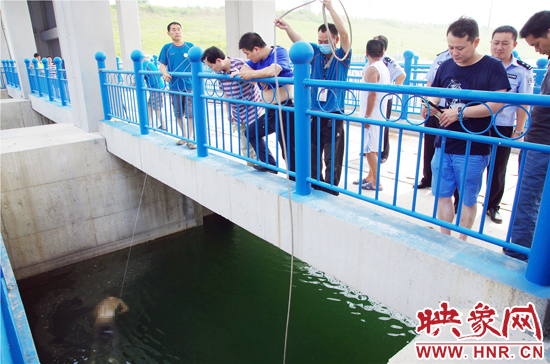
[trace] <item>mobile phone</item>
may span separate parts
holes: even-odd
[[[430,107],[434,108],[441,113],[445,110],[438,105],[435,105],[433,102],[428,99],[427,101],[430,106]],[[428,107],[425,100],[422,100],[422,103],[427,109]]]

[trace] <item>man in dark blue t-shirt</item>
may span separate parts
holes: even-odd
[[[290,64],[290,60],[287,50],[279,46],[275,48],[269,47],[257,33],[250,32],[244,34],[239,41],[239,47],[248,58],[248,62],[238,71],[232,73],[231,77],[238,76],[245,80],[275,77],[294,77]],[[272,165],[276,165],[275,159],[269,150],[263,138],[279,130],[278,139],[281,149],[284,150],[283,145],[282,133],[277,125],[278,121],[277,110],[266,108],[266,112],[255,121],[249,124],[248,130],[249,142],[253,147],[260,161]],[[268,104],[277,104],[277,97],[280,96],[280,103],[284,106],[293,107],[293,84],[279,84],[279,89],[277,93],[275,83],[265,83],[261,85],[263,101]],[[282,111],[282,119],[288,157],[283,153],[290,171],[295,171],[294,113]],[[273,173],[278,173],[266,167],[257,165],[253,168],[262,171],[267,171]],[[277,59],[275,64],[275,54]]]
[[[456,188],[461,189],[464,171],[466,171],[460,226],[470,229],[473,225],[477,211],[477,198],[481,188],[483,172],[489,163],[490,145],[479,143],[472,143],[467,167],[465,164],[466,140],[447,138],[444,152],[441,148],[441,138],[437,137],[435,143],[436,151],[432,161],[432,192],[438,199],[437,217],[443,221],[452,222],[455,214],[451,198]],[[447,33],[448,48],[452,58],[444,62],[437,71],[432,87],[486,91],[507,92],[510,86],[505,69],[501,61],[481,54],[476,51],[479,41],[479,29],[476,21],[472,18],[462,17],[449,26]],[[505,104],[491,102],[465,107],[472,100],[456,99],[446,99],[446,110],[439,115],[440,128],[460,132],[471,132],[489,135],[489,127],[491,123],[491,109],[494,113]],[[437,105],[442,100],[430,96],[430,101]],[[421,113],[425,118],[429,112],[424,106]],[[440,227],[443,233],[450,235],[450,229]],[[433,107],[429,111],[433,115],[439,112]],[[464,128],[458,119],[462,112]],[[466,240],[466,234],[460,234],[460,239]],[[437,190],[437,180],[441,178],[440,186]],[[442,170],[439,170],[441,158],[443,161]]]

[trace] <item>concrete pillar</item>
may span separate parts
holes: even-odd
[[[241,36],[247,32],[255,32],[259,34],[269,46],[273,45],[274,41],[274,28],[273,21],[275,17],[275,0],[225,0],[226,29],[227,47],[227,54],[232,57],[244,57],[238,47],[238,43]]]
[[[37,52],[28,5],[26,1],[1,1],[2,19],[2,23],[5,29],[9,44],[5,45],[11,50],[11,57],[16,62],[19,76],[20,83],[22,90],[21,96],[26,98],[30,92],[30,87],[24,60],[26,58],[32,59],[33,55]],[[2,59],[9,59],[10,54],[2,54]],[[5,48],[2,45],[2,50]]]
[[[137,0],[117,0],[116,3],[117,14],[121,52],[121,58],[124,70],[133,70],[133,63],[130,57],[131,52],[137,49],[142,50],[138,5]]]
[[[70,94],[74,125],[87,132],[98,131],[98,120],[103,119],[102,108],[102,102],[95,53],[101,51],[107,55],[106,64],[107,69],[116,69],[115,49],[109,0],[79,1],[66,1],[54,0],[54,6],[61,49],[65,63]]]

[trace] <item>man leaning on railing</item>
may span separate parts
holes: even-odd
[[[254,120],[257,114],[255,105],[245,105],[227,102],[226,105],[228,110],[228,114],[234,131],[238,130],[240,134],[239,138],[241,153],[242,155],[252,159],[256,159],[256,154],[253,148],[250,148],[247,138],[248,125]],[[201,59],[214,73],[229,75],[233,72],[238,72],[246,62],[246,59],[228,57],[218,48],[214,46],[205,50]],[[256,84],[251,82],[239,82],[232,80],[220,80],[220,88],[222,89],[224,98],[257,102],[261,102],[260,92]],[[247,162],[247,165],[252,166],[252,162]]]
[[[463,205],[461,210],[460,226],[471,229],[477,213],[477,198],[481,189],[483,174],[489,162],[490,145],[472,142],[467,167],[465,162],[467,142],[459,139],[447,138],[442,152],[442,138],[438,136],[435,142],[436,150],[432,163],[432,171],[433,175],[432,194],[438,198],[438,218],[449,223],[453,221],[455,213],[451,198],[456,188],[460,191]],[[472,18],[462,17],[448,27],[447,36],[448,47],[452,58],[444,62],[438,70],[432,86],[445,88],[505,92],[509,90],[510,86],[505,69],[501,62],[489,56],[485,56],[475,51],[480,41],[478,23]],[[454,99],[447,98],[446,103],[447,108],[439,112],[440,128],[460,132],[469,131],[489,135],[489,127],[491,123],[491,109],[494,114],[504,104],[492,102],[465,107],[472,100]],[[429,100],[435,105],[439,104],[440,98],[429,97]],[[436,107],[430,107],[430,114],[435,116],[439,113]],[[441,226],[441,232],[450,235],[451,231],[447,228]],[[422,110],[423,117],[427,116],[428,110],[425,105]],[[467,172],[464,187],[462,183],[465,168]],[[459,238],[466,241],[467,235],[461,233]],[[464,127],[459,121],[462,116]]]
[[[511,239],[512,243],[531,248],[536,223],[538,217],[547,170],[550,159],[550,155],[546,153],[530,150],[527,153],[515,217],[513,224]],[[533,15],[520,31],[520,36],[526,40],[529,45],[534,47],[537,52],[550,57],[550,11],[542,11]],[[531,111],[531,127],[525,138],[526,142],[550,145],[550,107],[534,106]],[[541,88],[541,95],[550,95],[550,72],[546,72]],[[505,254],[521,260],[528,261],[528,256],[506,249]],[[548,236],[545,241],[548,243]]]

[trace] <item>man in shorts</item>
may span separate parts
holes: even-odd
[[[159,56],[160,70],[166,81],[169,81],[170,91],[192,93],[192,86],[190,77],[174,77],[168,72],[191,72],[191,63],[188,57],[189,50],[194,46],[193,44],[182,40],[182,32],[181,25],[176,22],[172,22],[167,26],[168,34],[173,41],[163,46]],[[171,94],[171,100],[177,120],[177,124],[181,127],[183,137],[193,140],[194,129],[193,120],[192,97],[190,96]],[[190,141],[180,140],[176,144],[181,145],[186,144],[189,149],[196,149],[196,144]],[[184,116],[188,122],[187,128],[184,126],[182,120]]]
[[[366,157],[369,168],[369,173],[363,180],[359,179],[356,183],[361,183],[364,190],[376,190],[376,185],[378,178],[378,156],[381,127],[380,125],[363,124],[363,153]],[[378,84],[390,84],[391,78],[389,71],[382,60],[384,52],[384,47],[383,42],[376,40],[370,40],[366,46],[366,54],[368,61],[364,68],[362,82]],[[385,119],[380,110],[386,110],[388,99],[385,92],[361,91],[360,98],[360,115],[368,119],[384,121]],[[380,183],[377,188],[382,192],[383,188]]]
[[[483,173],[489,162],[490,145],[481,143],[472,143],[467,167],[465,166],[466,140],[447,138],[444,151],[441,150],[442,142],[441,137],[437,137],[435,143],[436,150],[432,162],[432,192],[438,199],[437,218],[450,223],[454,220],[455,213],[451,197],[457,187],[461,191],[464,172],[467,175],[464,187],[463,202],[460,225],[471,230],[477,213],[477,198],[481,189]],[[511,88],[503,63],[491,57],[480,54],[476,50],[480,40],[478,24],[473,18],[462,17],[449,26],[447,33],[448,48],[452,58],[442,63],[436,74],[432,87],[487,91],[506,92]],[[463,133],[469,131],[490,136],[491,114],[490,108],[494,113],[505,104],[491,102],[465,107],[472,100],[446,98],[446,108],[439,116],[440,128]],[[436,105],[440,103],[441,98],[429,97],[430,101]],[[425,106],[421,109],[423,117],[427,116],[429,110]],[[441,226],[441,232],[450,235],[450,229]],[[430,114],[435,115],[439,111],[432,106]],[[466,241],[467,235],[461,233],[459,238]],[[459,120],[462,114],[464,128]],[[438,169],[443,158],[442,170]],[[441,185],[437,188],[439,179]]]

